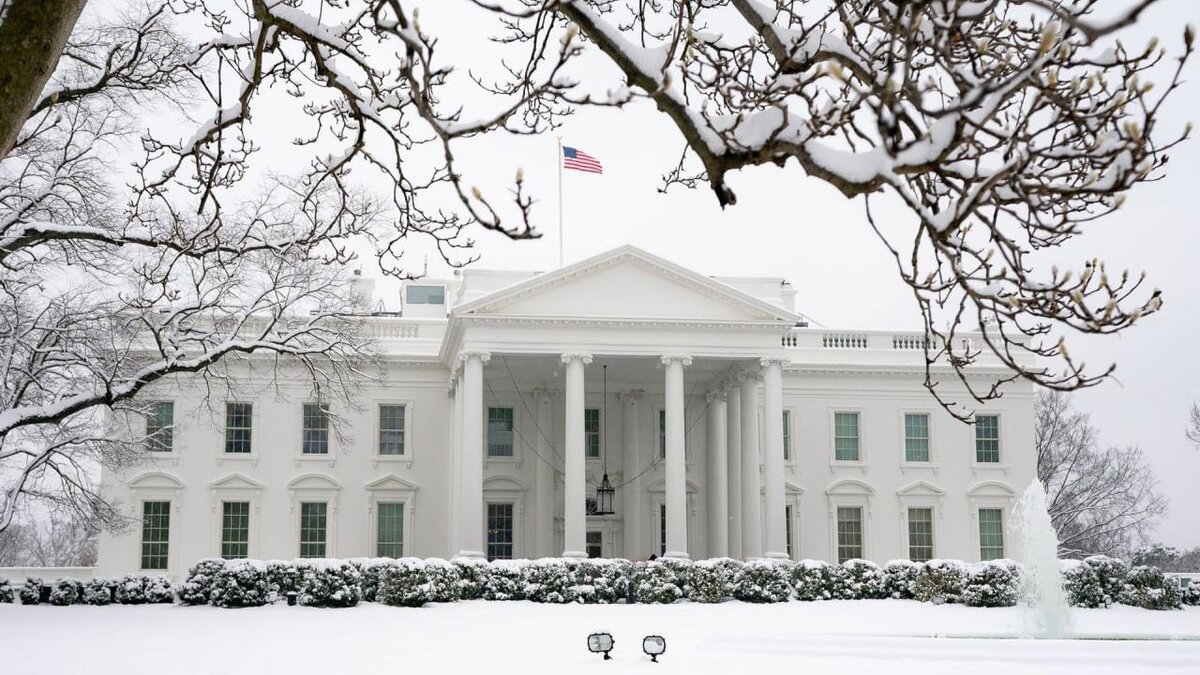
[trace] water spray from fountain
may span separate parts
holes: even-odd
[[[1047,508],[1045,490],[1036,478],[1025,491],[1016,509],[1015,517],[1023,567],[1021,586],[1021,603],[1027,631],[1034,637],[1045,638],[1066,637],[1070,631],[1070,612],[1057,553],[1059,541]]]

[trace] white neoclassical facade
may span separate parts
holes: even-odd
[[[1034,478],[1033,391],[1028,384],[1012,384],[1002,397],[979,410],[973,426],[953,420],[924,389],[923,335],[809,328],[794,311],[795,292],[780,278],[709,278],[628,245],[548,273],[519,273],[469,269],[449,280],[409,282],[402,289],[402,312],[369,319],[387,368],[383,380],[364,382],[355,401],[317,402],[302,375],[249,367],[235,397],[182,378],[156,388],[148,430],[157,432],[145,464],[122,474],[105,473],[102,486],[135,520],[129,532],[101,538],[98,574],[162,571],[177,577],[198,559],[213,556],[261,558],[388,556],[522,558],[547,556],[805,558],[829,559],[955,558],[971,561],[1009,554],[1009,518],[1018,493]],[[615,489],[614,513],[595,515],[595,491],[606,471]],[[998,362],[979,361],[968,376],[986,380],[1004,372]],[[954,377],[945,377],[945,393],[954,396]]]

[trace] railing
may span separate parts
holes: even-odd
[[[866,334],[848,333],[830,333],[822,335],[822,347],[828,349],[864,349],[868,348],[868,338]]]
[[[901,333],[868,331],[848,332],[828,332],[803,328],[796,328],[784,333],[781,338],[781,346],[786,348],[837,350],[910,351],[921,351],[937,346],[936,338],[929,338],[923,333]],[[973,345],[973,338],[969,336],[960,337],[963,350],[970,350]]]

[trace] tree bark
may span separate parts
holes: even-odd
[[[4,13],[0,20],[0,158],[7,156],[14,146],[20,131],[37,99],[57,65],[59,58],[87,0],[7,0]]]

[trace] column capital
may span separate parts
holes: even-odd
[[[490,362],[491,354],[489,351],[481,350],[463,350],[459,352],[459,359],[464,361],[471,359],[477,359],[484,363]]]
[[[734,375],[734,379],[738,385],[748,382],[756,382],[761,381],[761,373],[756,369],[746,369],[738,372]]]
[[[660,359],[662,365],[666,366],[676,362],[683,366],[689,366],[692,362],[692,357],[685,355],[663,355]]]
[[[791,360],[785,357],[763,357],[759,359],[759,363],[762,368],[767,368],[773,365],[778,365],[782,368],[790,364]]]
[[[644,390],[638,389],[632,389],[618,394],[619,400],[628,403],[636,403],[640,402],[644,395]]]
[[[584,365],[590,364],[593,360],[592,354],[586,353],[563,353],[560,357],[561,362],[564,364],[568,364],[574,361],[578,360]]]
[[[727,394],[726,390],[722,389],[707,392],[705,395],[706,402],[711,403],[715,401],[718,402],[723,402],[726,400]]]

